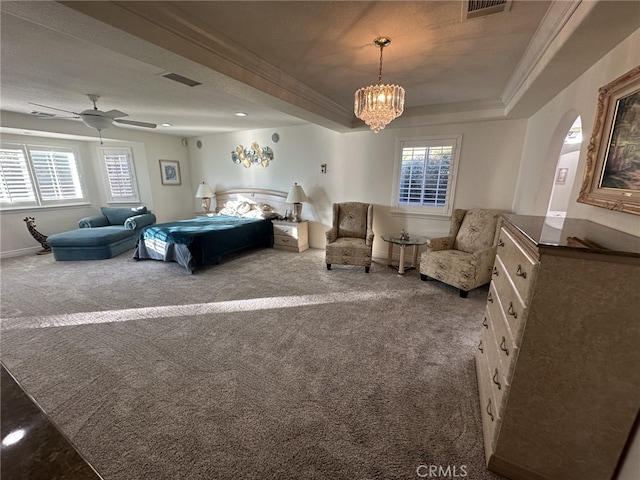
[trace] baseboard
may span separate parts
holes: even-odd
[[[5,251],[0,252],[0,259],[15,257],[25,256],[35,254],[42,250],[42,247],[30,247],[21,249]]]
[[[488,469],[493,472],[497,473],[513,480],[550,480],[550,478],[539,474],[530,470],[527,468],[513,463],[507,460],[502,458],[494,453],[490,458],[488,464]]]

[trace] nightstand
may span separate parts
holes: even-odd
[[[295,222],[274,220],[273,222],[274,236],[274,248],[284,250],[301,253],[309,248],[308,239],[308,221]]]

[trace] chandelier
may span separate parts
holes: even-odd
[[[354,111],[355,115],[362,120],[376,133],[385,128],[386,125],[403,113],[405,91],[402,86],[381,84],[382,74],[383,48],[387,46],[391,43],[391,39],[387,37],[379,37],[374,40],[373,44],[380,48],[380,60],[378,84],[361,88],[355,92]]]

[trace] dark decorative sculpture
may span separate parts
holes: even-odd
[[[39,255],[51,253],[51,248],[48,244],[46,240],[47,240],[47,236],[42,234],[36,230],[35,226],[35,219],[32,217],[28,217],[24,218],[25,223],[26,222],[28,230],[35,240],[41,244],[44,249],[36,253]]]

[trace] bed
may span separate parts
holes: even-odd
[[[200,268],[219,263],[228,255],[253,248],[269,248],[273,246],[273,226],[270,219],[281,217],[287,206],[285,192],[257,189],[236,189],[216,193],[216,214],[178,221],[158,224],[146,227],[140,232],[133,258],[137,260],[153,259],[168,262],[176,262],[185,268],[189,273],[193,273]]]

